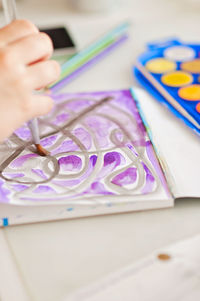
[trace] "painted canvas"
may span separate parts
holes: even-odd
[[[16,131],[6,142],[0,145],[0,202],[23,205],[46,204],[92,204],[130,202],[155,199],[159,194],[159,198],[166,197],[169,193],[165,179],[139,112],[131,90],[124,90],[120,91],[70,94],[54,95],[55,105],[50,115],[38,119],[42,145],[51,153],[46,157],[41,157],[36,153],[28,127],[24,126]]]

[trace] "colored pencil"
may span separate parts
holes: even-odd
[[[126,22],[119,25],[118,26],[107,33],[98,40],[87,47],[77,54],[72,57],[72,59],[71,59],[62,65],[62,69],[64,70],[69,67],[73,65],[75,62],[76,64],[78,60],[83,58],[84,57],[89,53],[87,52],[92,52],[96,49],[100,47],[101,48],[102,43],[104,43],[108,42],[112,39],[117,38],[121,35],[125,33],[130,25],[128,22]]]
[[[103,51],[99,53],[87,62],[86,63],[82,65],[73,72],[64,78],[52,87],[50,91],[55,92],[61,89],[62,87],[70,82],[76,78],[80,75],[85,71],[90,68],[95,64],[106,56],[117,47],[121,45],[124,41],[126,41],[128,37],[127,35],[124,35],[121,37],[108,47],[104,49],[103,50]]]
[[[110,31],[102,37],[97,41],[87,47],[77,54],[75,55],[65,63],[62,66],[62,70],[60,78],[57,82],[51,85],[50,88],[53,88],[58,85],[59,82],[63,82],[63,78],[64,79],[91,60],[96,56],[97,56],[106,49],[110,47],[111,45],[116,43],[118,39],[123,36],[126,32],[130,24],[126,22],[117,26],[117,27]],[[124,38],[123,41],[125,40]]]
[[[93,57],[99,53],[104,49],[108,47],[117,40],[115,39],[111,39],[104,41],[104,42],[92,51],[90,51],[87,53],[81,58],[72,65],[70,66],[65,67],[67,68],[62,68],[62,74],[60,78],[61,79],[62,79],[69,74],[88,61]]]

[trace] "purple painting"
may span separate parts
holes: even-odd
[[[19,204],[62,203],[87,203],[102,201],[113,202],[117,199],[121,200],[131,196],[133,200],[137,200],[138,196],[154,194],[160,187],[164,187],[165,182],[152,146],[130,90],[105,92],[54,95],[55,105],[51,113],[39,120],[41,143],[51,154],[46,157],[37,156],[31,137],[29,129],[25,126],[17,130],[4,144],[0,145],[0,202],[7,202]]]

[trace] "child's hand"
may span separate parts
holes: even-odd
[[[48,113],[52,107],[52,101],[50,97],[44,96],[33,95],[33,90],[43,88],[58,78],[60,72],[60,68],[57,62],[49,60],[53,50],[52,43],[49,37],[45,33],[40,33],[34,25],[28,21],[24,20],[17,20],[0,30],[0,141],[3,141],[7,137],[12,134],[13,131],[32,118]]]

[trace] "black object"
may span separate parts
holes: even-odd
[[[56,50],[70,48],[75,48],[75,45],[69,33],[66,29],[65,27],[59,27],[55,28],[41,29],[41,32],[44,32],[49,35],[53,42],[54,49]]]

